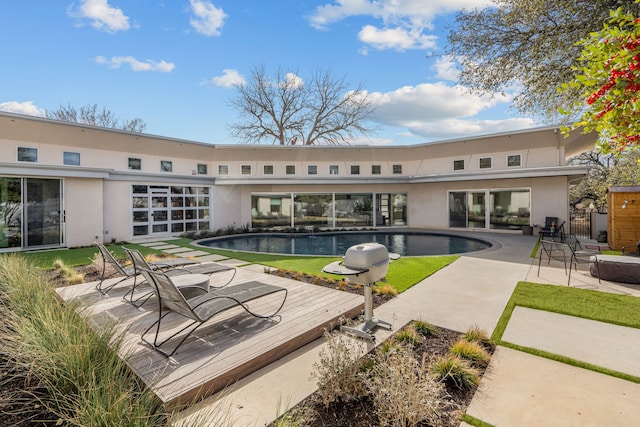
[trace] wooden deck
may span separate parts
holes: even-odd
[[[322,336],[324,330],[337,326],[341,317],[353,318],[362,312],[364,300],[361,296],[304,283],[264,273],[259,265],[239,268],[232,284],[255,280],[287,288],[288,296],[283,308],[274,321],[255,318],[239,307],[222,313],[200,328],[169,359],[152,349],[140,340],[141,333],[158,318],[158,309],[155,297],[138,309],[121,299],[131,282],[126,281],[118,285],[105,297],[95,290],[95,282],[56,289],[58,293],[65,301],[80,298],[83,315],[97,328],[115,324],[124,337],[121,355],[141,379],[169,407],[186,405],[212,394]],[[272,312],[282,300],[280,295],[276,294],[256,300],[249,304],[254,312]],[[166,318],[175,329],[185,324],[185,317],[171,314]]]

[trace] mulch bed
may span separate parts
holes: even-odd
[[[318,393],[316,392],[291,409],[290,414],[294,421],[299,414],[304,417],[304,425],[310,427],[366,427],[381,425],[379,420],[374,411],[374,405],[370,398],[366,398],[346,402],[332,403],[325,407]],[[477,387],[461,389],[449,383],[445,383],[448,396],[447,403],[442,409],[440,427],[458,427],[461,421],[461,417],[466,411],[476,391]],[[459,340],[462,334],[456,331],[435,327],[438,332],[437,336],[424,337],[421,343],[412,346],[413,357],[421,361],[423,356],[430,360],[446,355],[453,344]],[[495,347],[489,343],[484,345],[489,354],[493,354]],[[478,368],[480,379],[487,368]],[[432,427],[427,423],[418,423],[419,427]]]
[[[290,413],[297,414],[306,414],[304,425],[310,427],[368,427],[381,424],[374,411],[373,401],[367,398],[347,402],[333,403],[326,407],[322,402],[318,393],[314,393],[291,409]],[[428,361],[446,355],[453,344],[459,340],[462,334],[459,332],[434,326],[438,333],[434,336],[424,336],[422,341],[412,347],[413,356],[417,360],[421,360],[425,356]],[[442,427],[458,427],[460,423],[460,418],[466,411],[478,387],[461,389],[451,384],[446,384],[446,390],[449,396],[448,403],[442,414]],[[292,272],[278,270],[271,273],[284,276],[316,285],[325,286],[332,288],[363,295],[363,287],[349,282],[339,282],[323,281],[317,276],[303,275]],[[389,295],[381,295],[373,292],[373,307],[377,307],[393,298]],[[484,347],[491,355],[496,348],[492,344],[484,343]],[[481,378],[487,368],[479,367],[478,371]],[[426,427],[431,426],[425,423],[417,426]],[[291,416],[296,421],[296,415]]]

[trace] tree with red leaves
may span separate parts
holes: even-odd
[[[621,8],[611,12],[611,18],[601,31],[591,33],[589,37],[579,43],[583,49],[579,60],[581,64],[574,69],[579,72],[572,81],[561,86],[560,91],[578,90],[580,96],[571,109],[562,112],[569,114],[581,112],[580,118],[571,128],[582,128],[585,132],[598,131],[601,136],[599,147],[605,153],[621,153],[627,150],[640,148],[640,19],[629,13],[624,13]]]

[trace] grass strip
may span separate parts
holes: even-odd
[[[31,263],[38,268],[44,269],[51,268],[56,260],[59,259],[63,261],[66,266],[77,266],[90,264],[95,256],[99,253],[96,246],[67,249],[44,250],[20,252]],[[126,247],[139,250],[144,255],[161,254],[161,250],[156,250],[141,245],[126,243]],[[108,249],[118,258],[126,258],[126,254],[123,250],[121,245],[107,245]],[[11,254],[0,254],[0,257],[8,256]]]
[[[270,267],[299,272],[306,274],[337,278],[342,277],[321,272],[324,266],[334,261],[340,260],[340,257],[311,256],[299,256],[263,253],[243,252],[215,249],[204,247],[197,247],[198,250],[240,260],[249,263],[261,264]],[[457,254],[448,256],[422,257],[403,257],[391,262],[386,279],[386,283],[392,286],[400,293],[458,259]],[[31,252],[25,252],[24,256],[40,268],[51,268],[56,260],[61,259],[65,265],[74,266],[89,264],[98,251],[94,246],[81,248]],[[140,250],[143,255],[161,254],[162,251],[136,244],[126,243],[126,247]],[[127,258],[121,245],[116,244],[106,246],[117,258]],[[190,239],[183,238],[169,240],[170,244],[195,249]]]
[[[525,352],[536,356],[545,358],[576,367],[581,368],[600,373],[622,379],[628,381],[640,384],[640,377],[602,367],[575,359],[537,349],[519,345],[504,341],[500,341],[500,345],[506,347],[519,351]]]
[[[485,422],[467,414],[464,414],[460,420],[464,422],[475,427],[494,427],[492,424]]]
[[[640,317],[636,314],[640,312],[640,298],[626,295],[613,294],[594,290],[589,290],[567,287],[526,282],[519,282],[514,290],[492,335],[492,339],[497,342],[501,339],[513,311],[516,306],[524,307],[552,312],[634,328],[640,328]]]
[[[635,376],[601,367],[574,359],[540,350],[514,344],[501,340],[516,306],[540,310],[578,317],[627,327],[640,328],[640,319],[637,315],[640,310],[640,298],[626,295],[614,294],[598,291],[527,282],[519,282],[513,292],[496,326],[491,338],[497,344],[538,356],[634,382],[640,384],[640,378]]]

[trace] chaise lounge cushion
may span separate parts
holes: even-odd
[[[598,277],[602,279],[616,282],[636,284],[640,284],[640,258],[626,256],[610,255],[597,255],[590,258],[590,272],[593,277]]]

